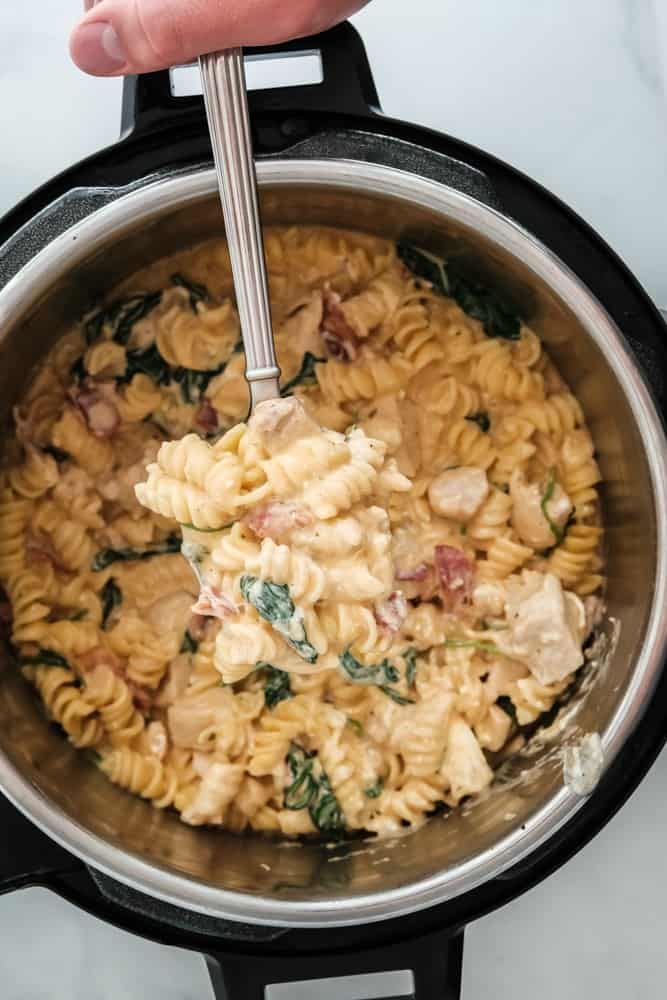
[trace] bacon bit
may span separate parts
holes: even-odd
[[[382,632],[389,635],[398,632],[408,614],[408,605],[404,596],[401,591],[393,591],[384,601],[376,603],[374,607],[374,616]]]
[[[407,581],[422,582],[426,580],[432,571],[432,566],[423,562],[410,570],[396,570],[395,575],[395,579],[402,581]]]
[[[462,605],[470,602],[472,597],[473,581],[473,565],[471,560],[462,550],[446,545],[437,545],[434,550],[434,559],[436,571],[440,582],[445,610],[451,613],[456,613]]]
[[[348,323],[340,307],[341,298],[337,293],[327,290],[323,297],[323,316],[320,331],[320,335],[330,355],[335,358],[342,361],[352,361],[357,358],[360,345],[360,341]]]
[[[187,630],[195,641],[201,641],[205,636],[208,620],[205,616],[198,614],[192,614],[188,622]]]
[[[192,614],[202,615],[208,617],[215,617],[223,619],[232,614],[237,614],[239,610],[236,604],[216,587],[206,584],[201,589],[197,603],[191,607]]]
[[[107,438],[112,436],[120,424],[120,417],[116,405],[102,393],[96,390],[79,394],[76,399],[76,403],[83,414],[90,431],[96,436],[102,438]]]
[[[79,663],[85,671],[92,670],[101,665],[110,668],[115,675],[123,678],[125,674],[125,667],[122,660],[118,657],[109,649],[103,646],[97,646],[81,655],[77,658]]]
[[[194,419],[195,425],[206,434],[210,434],[215,433],[218,429],[218,412],[208,399],[204,399],[200,404]]]
[[[250,510],[243,518],[243,522],[258,538],[263,539],[269,537],[275,540],[281,538],[294,528],[305,527],[311,524],[313,520],[311,513],[305,508],[295,503],[279,501],[269,501]]]

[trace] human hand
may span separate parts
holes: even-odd
[[[203,53],[244,45],[266,45],[320,32],[343,20],[365,5],[369,0],[85,0],[86,13],[72,33],[70,41],[71,56],[78,67],[88,73],[99,76],[114,76],[152,71],[191,61]]]

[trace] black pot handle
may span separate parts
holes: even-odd
[[[83,870],[84,864],[52,840],[0,795],[0,895],[16,890],[37,885],[49,886],[55,879]]]
[[[322,83],[252,91],[248,94],[251,114],[287,112],[296,109],[307,112],[333,112],[367,116],[379,110],[379,101],[365,49],[359,34],[347,21],[326,32],[268,47],[244,49],[245,55],[278,56],[304,52],[320,52],[323,77]],[[165,130],[190,118],[203,116],[203,101],[201,97],[176,97],[172,94],[170,71],[163,71],[144,75],[127,77],[124,84],[122,112],[122,134],[136,136]]]
[[[362,997],[372,1000],[401,1000],[408,997],[417,1000],[460,1000],[463,945],[463,932],[451,933],[440,931],[410,940],[398,940],[382,947],[342,955],[338,953],[298,955],[291,956],[264,954],[254,962],[245,957],[235,957],[208,954],[206,958],[215,995],[219,1000],[310,1000],[316,996],[346,1000],[357,1000]],[[336,944],[336,928],[331,931],[332,946]]]

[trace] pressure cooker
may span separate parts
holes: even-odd
[[[6,649],[0,672],[0,892],[40,885],[130,932],[205,954],[217,996],[275,1000],[292,996],[285,984],[310,983],[294,996],[317,994],[317,980],[334,977],[338,1000],[376,996],[459,997],[464,926],[544,879],[592,838],[631,794],[659,752],[667,734],[667,555],[667,449],[662,420],[667,408],[667,327],[647,295],[618,257],[583,220],[533,180],[461,140],[383,116],[362,42],[348,23],[321,35],[272,48],[272,54],[321,53],[323,80],[320,84],[252,92],[250,102],[263,223],[336,225],[412,242],[457,258],[470,274],[503,290],[544,342],[587,413],[604,479],[603,498],[608,570],[607,617],[596,656],[573,696],[502,768],[490,792],[433,818],[414,834],[387,840],[287,843],[259,836],[192,827],[111,785],[42,715]],[[202,98],[173,96],[169,72],[126,79],[120,140],[48,182],[0,220],[0,398],[5,424],[32,368],[64,330],[112,286],[153,260],[223,233]],[[583,794],[563,771],[563,757],[599,737],[603,763],[596,786]],[[250,59],[268,50],[246,50]]]

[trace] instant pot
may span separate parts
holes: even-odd
[[[585,409],[602,469],[608,569],[607,622],[575,696],[507,763],[489,793],[433,818],[415,834],[384,841],[297,844],[184,826],[176,817],[116,788],[46,720],[7,652],[0,673],[0,791],[0,892],[39,884],[128,931],[205,954],[217,996],[275,1000],[318,993],[317,980],[333,976],[337,1000],[379,996],[459,997],[464,926],[542,880],[594,836],[634,790],[663,745],[667,731],[667,568],[666,564],[667,450],[661,417],[667,408],[665,325],[645,292],[614,253],[580,218],[531,179],[460,140],[382,116],[363,45],[347,23],[322,35],[266,50],[276,53],[321,52],[322,84],[252,92],[250,102],[264,223],[337,225],[415,242],[455,259],[470,274],[502,290],[543,340]],[[125,81],[121,140],[47,183],[0,221],[0,398],[6,420],[33,366],[71,322],[126,275],[177,249],[223,233],[202,99],[173,97],[168,72]],[[574,754],[598,733],[605,760],[593,794],[580,795],[562,771],[565,747]]]

